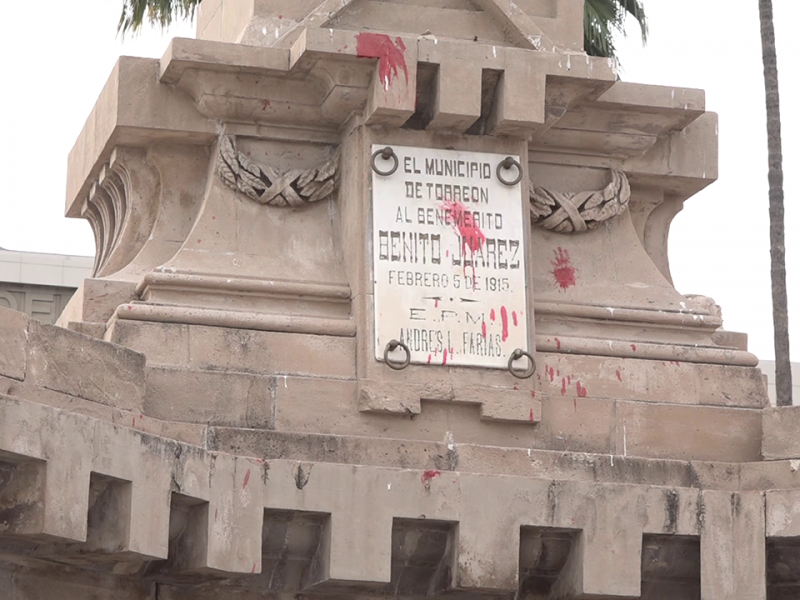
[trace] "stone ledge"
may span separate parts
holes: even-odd
[[[458,524],[459,545],[452,563],[452,579],[446,588],[494,594],[515,592],[520,583],[520,530],[542,531],[555,529],[580,536],[552,586],[574,596],[636,597],[640,596],[642,536],[692,536],[701,540],[703,582],[725,581],[733,590],[744,592],[763,581],[763,560],[753,568],[765,542],[763,493],[559,480],[547,478],[305,462],[282,459],[266,461],[211,452],[94,419],[0,396],[0,450],[10,483],[0,491],[1,505],[14,507],[22,491],[40,499],[27,511],[5,511],[5,533],[46,542],[36,547],[35,554],[68,562],[77,552],[83,561],[93,556],[103,560],[167,560],[150,573],[160,581],[182,581],[184,577],[216,575],[247,577],[261,572],[263,519],[288,514],[320,519],[328,533],[314,546],[314,559],[323,566],[298,589],[330,590],[338,586],[372,589],[391,582],[392,533],[397,520]],[[103,519],[91,518],[90,491],[103,481],[120,486],[112,492],[128,498]],[[175,545],[168,544],[170,513],[188,506],[187,528]],[[718,563],[713,547],[729,547],[735,562]],[[122,536],[116,523],[128,523]]]
[[[129,349],[61,328],[31,321],[29,326],[27,382],[38,386],[125,410],[142,411],[145,394],[145,356]]]

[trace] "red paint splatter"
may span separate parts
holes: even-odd
[[[534,412],[532,408],[530,410],[529,418],[530,422],[534,422],[535,418],[534,417]]]
[[[262,111],[267,109],[271,104],[269,100],[264,100],[264,105],[263,103]]]
[[[282,15],[278,15],[279,20],[282,20],[283,18],[283,16]]]
[[[548,367],[548,373],[550,380],[551,384],[554,381],[555,371],[552,367]]]
[[[557,346],[557,350],[561,350],[561,343],[559,339],[560,338],[556,338],[558,337],[554,338]]]
[[[398,71],[402,71],[407,85],[409,81],[409,77],[404,55],[406,49],[405,45],[400,37],[396,37],[394,43],[388,35],[362,32],[356,36],[357,44],[356,53],[359,58],[379,58],[379,76],[384,89],[388,88],[394,78],[398,77]]]
[[[446,250],[446,257],[449,257],[449,250]]]
[[[519,389],[518,385],[514,385],[513,388],[514,390],[518,391]]]
[[[562,396],[565,395],[566,391],[566,384],[567,386],[566,379],[564,378],[562,378],[562,382],[561,393]]]
[[[631,348],[635,353],[636,349],[636,345],[635,344],[631,344]]]
[[[200,243],[203,241],[200,239],[198,239],[197,242]]]
[[[568,376],[567,379],[567,384],[570,385],[571,385],[571,376]]]
[[[551,272],[554,277],[556,284],[563,290],[576,285],[575,270],[571,263],[568,251],[558,246],[557,250],[554,250],[555,259],[550,262],[554,268]]]
[[[487,330],[485,321],[482,321],[481,330],[483,339],[484,338],[486,338]]]
[[[495,309],[491,309],[490,314],[490,320],[494,322],[496,319]]]
[[[251,469],[248,469],[245,475],[243,484],[242,489],[244,490],[247,486],[249,482],[251,473]]]
[[[518,326],[518,320],[516,311],[512,311],[512,318],[513,324],[514,326]]]
[[[430,481],[442,473],[438,470],[427,470],[422,473],[421,480],[423,484],[429,484]]]
[[[462,253],[466,266],[466,260],[467,248],[473,254],[480,251],[486,239],[485,235],[480,228],[475,222],[472,212],[465,207],[459,200],[452,200],[445,198],[443,201],[443,206],[447,214],[453,225],[454,230],[461,239]],[[472,271],[474,288],[475,270],[474,261],[473,260]]]
[[[531,390],[531,397],[534,398],[536,397],[536,392],[533,390]]]
[[[212,220],[216,220],[216,216],[212,216]]]
[[[132,310],[132,306],[130,305],[128,305],[127,309],[130,310]]]
[[[427,359],[427,363],[430,364],[432,359],[432,355],[430,354],[429,354]]]
[[[618,368],[616,371],[616,376],[618,380],[618,381],[622,381],[621,371]]]
[[[448,349],[445,348],[443,352],[443,360],[442,364],[445,365],[447,362],[448,353]]]
[[[502,334],[502,341],[506,341],[508,337],[508,314],[505,306],[502,306],[501,309]]]
[[[435,299],[435,308],[439,308],[438,307],[439,300],[437,299]]]
[[[577,383],[576,381],[576,386],[577,392],[579,397],[586,397],[587,393],[587,388],[582,386],[581,382],[579,380]]]

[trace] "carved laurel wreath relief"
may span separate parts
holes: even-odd
[[[625,212],[630,199],[630,185],[624,172],[617,170],[611,170],[611,183],[601,190],[581,192],[563,192],[553,191],[530,184],[530,208],[533,221],[545,229],[560,233],[573,233],[582,232],[596,228],[600,223]]]
[[[295,207],[325,200],[336,192],[339,182],[339,154],[338,149],[330,159],[318,166],[306,169],[281,170],[253,161],[244,153],[237,150],[235,136],[223,136],[220,141],[220,157],[217,170],[223,182],[233,189],[241,192],[258,203],[276,207]]]

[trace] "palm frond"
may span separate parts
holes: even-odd
[[[135,33],[140,30],[145,21],[153,25],[158,25],[165,29],[173,20],[181,18],[189,20],[193,17],[200,0],[123,0],[123,6],[117,29],[123,36],[129,31]]]
[[[642,37],[642,42],[646,44],[648,32],[648,26],[642,0],[584,0],[584,48],[588,55],[604,57],[616,57],[616,49],[614,43],[614,34],[618,32],[625,35],[625,22],[628,15],[634,16],[640,26]]]

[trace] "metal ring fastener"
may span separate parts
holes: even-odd
[[[399,160],[393,149],[389,146],[376,151],[372,154],[371,161],[371,167],[377,174],[386,177],[391,175],[399,168]],[[383,171],[377,167],[376,160],[379,156],[384,160],[393,160],[393,165],[389,170]]]
[[[519,348],[516,348],[511,354],[508,361],[508,371],[515,377],[522,379],[526,379],[532,377],[536,370],[536,364],[534,358],[530,353]],[[525,356],[528,360],[528,366],[523,370],[518,370],[513,368],[513,363]]]
[[[387,343],[384,352],[384,360],[388,366],[394,370],[404,370],[410,363],[410,351],[407,345],[397,340],[393,339]],[[405,353],[405,358],[402,362],[397,362],[390,360],[389,353],[400,347]]]
[[[513,186],[519,183],[522,179],[523,173],[521,165],[517,160],[510,156],[508,156],[497,165],[496,172],[497,177],[500,182],[508,186]],[[517,175],[515,179],[511,180],[506,180],[501,174],[503,170],[509,170],[513,167],[516,167],[517,171]]]

